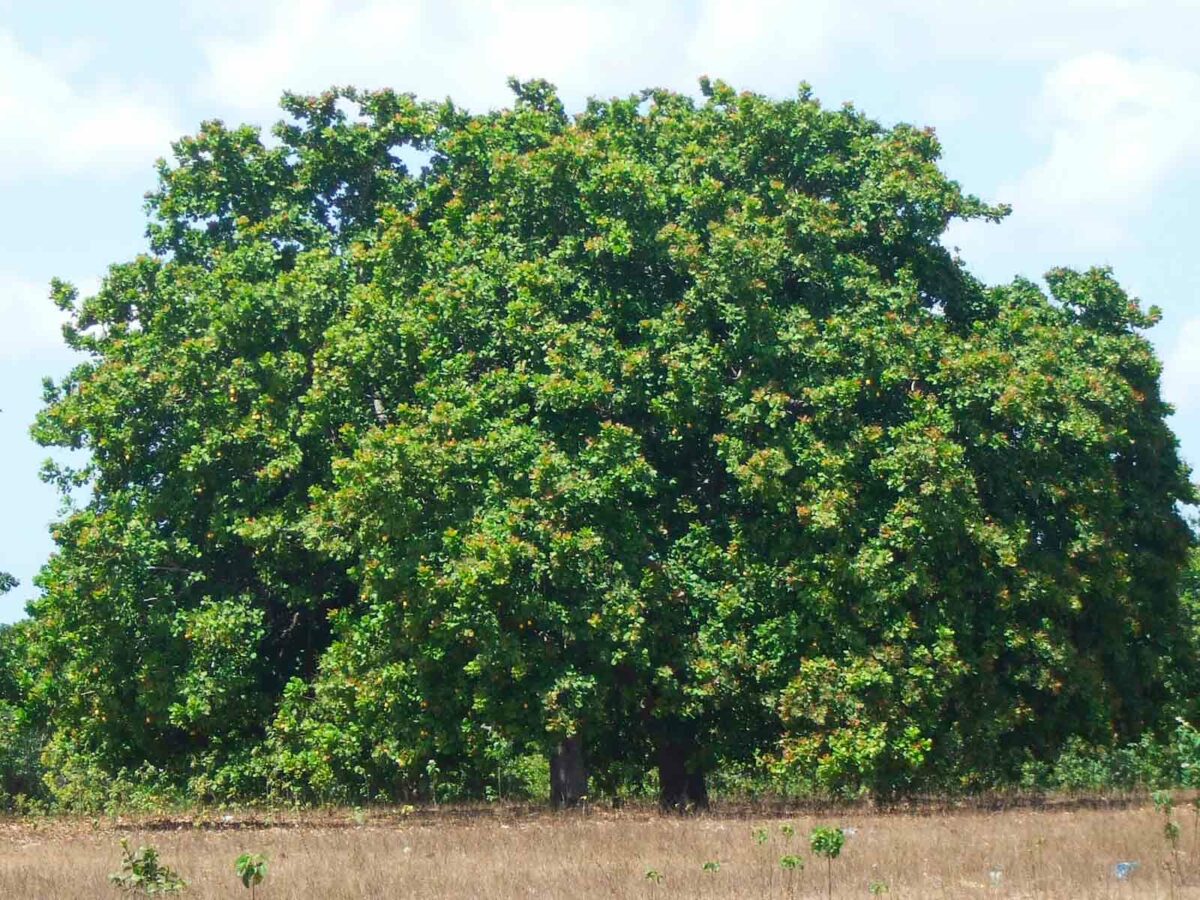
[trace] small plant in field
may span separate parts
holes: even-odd
[[[839,856],[845,842],[845,834],[841,828],[825,827],[815,827],[810,834],[810,846],[813,853],[826,859],[827,863],[827,897],[832,897],[832,861]]]
[[[1175,880],[1182,875],[1179,856],[1179,844],[1181,836],[1181,828],[1173,817],[1175,805],[1173,796],[1169,792],[1163,791],[1157,791],[1152,794],[1152,799],[1155,809],[1163,814],[1164,818],[1162,834],[1170,849],[1172,861],[1167,867],[1169,872],[1172,895],[1174,895]]]
[[[802,858],[796,855],[789,854],[781,857],[779,861],[780,868],[784,871],[786,881],[787,893],[790,895],[794,894],[794,889],[797,872],[803,872],[804,866],[804,862]]]
[[[1193,812],[1193,860],[1200,860],[1200,794],[1192,799],[1191,805]]]
[[[505,761],[511,758],[513,750],[511,742],[505,738],[497,729],[488,724],[483,724],[482,729],[487,734],[487,739],[484,749],[484,756],[496,765],[496,784],[494,790],[489,786],[485,789],[488,801],[503,800],[502,778]]]
[[[829,860],[837,858],[840,854],[845,842],[845,835],[842,829],[829,827],[816,827],[810,834],[810,845],[813,852]]]
[[[647,882],[653,887],[660,885],[665,880],[665,875],[659,870],[652,868],[647,868],[644,877]]]
[[[131,850],[128,840],[123,838],[120,843],[123,855],[121,872],[109,874],[109,881],[126,893],[148,895],[181,893],[186,887],[186,881],[171,869],[159,862],[157,849],[150,847],[140,847],[135,851]]]
[[[1181,835],[1181,827],[1172,819],[1168,818],[1163,827],[1163,835],[1170,848],[1172,858],[1172,862],[1168,865],[1172,895],[1174,897],[1174,887],[1176,879],[1181,878],[1182,873],[1179,855],[1179,843]]]
[[[1156,811],[1160,812],[1167,816],[1171,815],[1174,809],[1174,798],[1170,792],[1161,790],[1152,792],[1151,797],[1152,802]]]
[[[235,869],[245,888],[249,889],[253,900],[257,886],[265,880],[268,870],[268,866],[266,858],[260,854],[243,853],[236,860]]]
[[[1178,845],[1181,834],[1181,829],[1177,822],[1173,820],[1167,820],[1164,825],[1163,830],[1164,837],[1170,845],[1174,855],[1178,855]]]
[[[888,885],[882,881],[870,881],[868,888],[868,893],[873,896],[877,896],[889,893]]]
[[[1046,841],[1045,837],[1039,836],[1027,845],[1026,849],[1030,857],[1030,869],[1035,897],[1041,897],[1040,891],[1042,864]]]
[[[752,835],[756,844],[761,845],[765,844],[769,839],[769,831],[765,828],[758,828],[753,830]]]
[[[429,781],[432,803],[436,808],[438,801],[438,777],[440,774],[440,769],[435,759],[431,759],[427,761],[426,772]]]
[[[780,832],[785,838],[790,839],[795,835],[795,828],[790,824],[786,823],[780,826]]]
[[[716,861],[707,861],[701,866],[703,872],[710,873],[715,873],[719,871],[721,867],[720,863]]]

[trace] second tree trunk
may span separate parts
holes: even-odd
[[[566,738],[558,744],[550,760],[550,781],[551,805],[556,808],[573,807],[588,794],[588,779],[583,757],[583,748],[581,739],[577,734]]]
[[[704,772],[697,768],[689,767],[688,744],[678,740],[664,739],[657,746],[657,758],[660,790],[659,801],[661,810],[675,812],[687,812],[708,809],[708,798]]]

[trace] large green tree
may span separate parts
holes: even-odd
[[[25,705],[27,649],[25,642],[29,627],[28,621],[13,625],[0,624],[0,805],[5,804],[10,796],[20,794],[29,795],[36,794],[39,789],[36,760],[41,737],[31,723],[29,712]],[[9,573],[0,571],[0,596],[18,587],[18,581]]]
[[[1196,499],[1165,418],[1156,356],[1141,332],[1155,322],[1104,270],[1049,272],[1045,284],[981,285],[939,241],[950,220],[1003,217],[944,177],[932,131],[880,125],[850,107],[825,111],[806,91],[780,102],[703,81],[704,103],[660,90],[589,105],[571,119],[546,83],[515,84],[513,108],[481,115],[387,91],[287,97],[275,142],[212,122],[178,144],[149,201],[151,254],[113,268],[93,298],[55,286],[84,362],[48,393],[34,433],[45,443],[89,450],[86,470],[52,472],[63,484],[90,483],[91,501],[62,522],[32,610],[30,699],[47,709],[50,782],[66,797],[79,780],[150,762],[203,796],[273,791],[329,797],[399,797],[428,789],[432,772],[481,791],[499,745],[553,754],[564,802],[582,793],[581,755],[603,785],[654,767],[666,806],[705,802],[704,774],[720,761],[763,762],[815,788],[845,790],[995,783],[1078,737],[1106,744],[1153,728],[1196,671],[1177,584],[1191,539],[1177,506]]]

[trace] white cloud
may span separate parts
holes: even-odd
[[[538,9],[523,4],[502,15],[497,4],[481,3],[468,8],[463,4],[367,2],[350,7],[327,0],[302,0],[296,3],[278,3],[259,29],[212,35],[200,42],[208,67],[200,91],[208,99],[243,112],[272,118],[282,91],[317,92],[337,83],[366,87],[388,86],[434,99],[451,94],[459,102],[482,108],[506,100],[505,76],[537,68],[564,70],[578,53],[600,39],[605,19],[586,4],[561,4]],[[566,37],[576,29],[581,35],[574,44]]]
[[[1194,58],[1194,36],[1200,25],[1200,2],[1193,0],[1007,0],[869,0],[859,6],[867,23],[875,23],[872,38],[876,51],[898,61],[917,62],[960,60],[975,68],[985,61],[1040,63],[1052,62],[1098,50],[1138,56],[1147,54],[1185,64]]]
[[[301,0],[295,3],[277,4],[257,35],[247,39],[237,37],[211,40],[202,44],[208,67],[204,88],[207,93],[237,108],[252,108],[276,101],[283,89],[306,90],[368,78],[384,59],[402,59],[417,32],[418,8],[407,4],[383,4],[339,15],[333,3],[322,0]]]
[[[54,360],[72,358],[75,352],[66,347],[62,334],[62,326],[68,319],[67,314],[58,309],[50,299],[49,279],[39,281],[8,271],[0,271],[0,364],[39,360]],[[72,280],[82,299],[93,295],[101,288],[102,278],[90,275]]]
[[[798,3],[793,0],[749,0],[745,2],[722,2],[711,0],[699,5],[699,12],[687,42],[687,59],[699,70],[722,78],[736,86],[767,91],[793,91],[800,80],[811,80],[828,68],[837,54],[863,38],[868,26],[855,11],[857,5],[825,0]]]
[[[1003,227],[1003,241],[1013,257],[1062,261],[1087,258],[1090,262],[1108,261],[1137,247],[1143,219],[1176,179],[1185,178],[1198,163],[1195,148],[1200,139],[1200,72],[1152,59],[1135,60],[1098,52],[1072,57],[1047,70],[1027,124],[1029,137],[1046,149],[1040,159],[1021,173],[1015,173],[995,190],[996,199],[1013,205],[1013,214]],[[969,259],[995,253],[997,233],[979,222],[953,225],[947,242],[963,247]]]
[[[817,82],[836,65],[877,72],[882,77],[938,62],[954,62],[972,70],[989,61],[1047,64],[1099,49],[1125,55],[1148,54],[1183,65],[1193,57],[1193,35],[1200,25],[1198,0],[1069,0],[1048,4],[1041,0],[864,0],[860,4],[828,0],[639,0],[409,0],[401,3],[390,0],[192,0],[191,14],[207,66],[198,91],[210,104],[263,118],[273,118],[278,97],[285,89],[312,93],[333,84],[384,85],[430,97],[450,96],[474,109],[507,102],[505,75],[540,76],[556,82],[569,103],[577,104],[590,94],[623,93],[651,85],[694,91],[697,76],[707,73],[746,88],[790,94],[801,79]],[[942,97],[958,110],[961,99]]]
[[[0,31],[0,132],[0,183],[47,175],[81,175],[103,178],[138,168],[148,172],[155,157],[169,152],[169,141],[179,133],[163,105],[115,83],[85,84],[76,69],[77,61],[63,58],[61,50],[42,57],[24,50],[10,34]]]
[[[12,274],[0,273],[0,322],[4,323],[0,331],[0,364],[43,357],[65,351],[60,330],[65,318],[49,299],[48,284],[38,284]]]
[[[1136,62],[1100,52],[1074,58],[1052,69],[1045,78],[1038,109],[1039,131],[1050,135],[1050,148],[1047,157],[1019,181],[1017,194],[1057,215],[1100,209],[1107,213],[1145,208],[1154,192],[1193,154],[1196,141],[1200,138],[1200,73],[1150,60]]]
[[[1185,322],[1179,332],[1173,349],[1166,354],[1164,361],[1163,390],[1165,399],[1174,405],[1180,414],[1200,413],[1200,317]]]
[[[447,95],[476,110],[509,102],[506,76],[542,77],[555,82],[568,105],[577,107],[590,95],[624,94],[652,85],[695,92],[699,75],[710,74],[753,89],[791,93],[800,81],[825,68],[845,36],[856,33],[845,5],[826,0],[797,4],[783,0],[708,0],[692,5],[624,0],[601,4],[584,0],[510,2],[459,0],[392,3],[376,0],[351,4],[324,0],[303,0],[274,4],[272,13],[234,27],[212,18],[203,19],[201,45],[207,66],[199,91],[210,103],[269,119],[283,90],[315,92],[334,84],[385,85],[436,99]]]
[[[922,120],[936,124],[941,127],[963,121],[975,112],[977,105],[968,92],[957,86],[942,85],[930,90],[921,102]]]

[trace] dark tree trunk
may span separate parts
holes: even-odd
[[[709,806],[709,801],[704,771],[697,771],[688,772],[687,779],[688,800],[694,810],[700,811],[707,810]]]
[[[657,755],[660,789],[659,803],[662,811],[683,813],[705,810],[709,804],[704,772],[698,769],[689,770],[687,744],[679,740],[663,739],[658,744]]]
[[[557,746],[550,760],[550,795],[551,805],[555,808],[568,808],[577,805],[581,799],[587,796],[588,788],[588,778],[583,756],[582,740],[578,734],[566,738]]]

